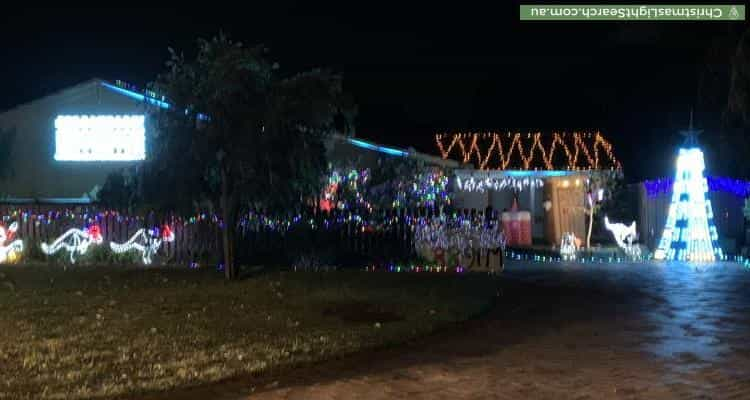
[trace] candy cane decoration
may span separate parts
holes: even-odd
[[[73,228],[69,230],[55,240],[52,244],[42,243],[41,248],[44,253],[48,255],[54,254],[63,249],[69,252],[71,263],[75,263],[75,254],[84,255],[90,246],[101,244],[103,240],[100,229],[98,225],[93,225],[83,230]]]
[[[152,256],[157,253],[163,242],[170,242],[174,241],[174,234],[169,226],[164,225],[161,231],[161,237],[157,229],[152,229],[147,232],[145,229],[139,229],[126,243],[120,243],[110,242],[110,247],[113,252],[119,254],[127,252],[131,250],[135,250],[141,253],[143,263],[147,265],[152,263]]]
[[[20,239],[12,240],[18,227],[17,222],[13,222],[8,229],[7,233],[4,227],[0,226],[0,264],[10,260],[11,262],[15,257],[16,253],[23,253],[23,241]],[[9,240],[11,243],[6,244]]]

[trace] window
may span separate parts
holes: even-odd
[[[145,159],[145,115],[60,115],[55,120],[55,160],[60,161],[136,161]]]

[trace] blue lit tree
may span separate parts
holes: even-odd
[[[672,190],[672,199],[663,233],[654,257],[659,260],[702,261],[711,261],[722,258],[722,251],[718,243],[718,234],[714,224],[711,203],[708,197],[708,184],[704,175],[705,165],[703,154],[697,143],[697,135],[701,132],[692,128],[692,114],[690,128],[686,131],[681,132],[686,138],[684,146],[679,149],[676,172]]]

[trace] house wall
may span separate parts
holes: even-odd
[[[711,203],[720,244],[723,250],[731,254],[736,252],[739,247],[745,243],[744,217],[743,213],[744,199],[730,193],[711,190],[708,194]],[[657,247],[663,231],[672,197],[672,192],[662,193],[655,196],[649,196],[643,183],[638,185],[639,210],[638,231],[640,242],[644,244],[653,250]]]
[[[482,210],[486,209],[489,203],[490,192],[475,192],[459,191],[454,188],[453,199],[453,204],[456,209],[471,209]]]
[[[58,161],[54,160],[55,146],[55,136],[54,121],[57,116],[63,114],[85,114],[112,115],[143,114],[145,110],[143,103],[111,91],[103,87],[96,81],[90,81],[55,94],[15,108],[0,114],[0,130],[16,130],[16,138],[13,146],[10,165],[13,169],[13,176],[0,182],[0,195],[23,198],[81,197],[92,190],[96,185],[102,185],[108,174],[121,168],[134,165],[139,162],[104,162]]]
[[[532,239],[536,241],[543,241],[545,238],[545,232],[544,227],[545,213],[543,208],[544,194],[544,190],[542,186],[539,188],[526,188],[518,193],[518,207],[519,211],[530,211],[532,222]],[[488,201],[491,207],[495,210],[500,211],[511,208],[513,201],[513,191],[509,189],[510,190],[488,191]]]
[[[545,222],[548,217],[554,217],[555,214],[546,212],[543,207],[543,203],[547,197],[546,196],[544,187],[531,189],[527,188],[519,192],[518,205],[520,211],[530,211],[532,220],[532,239],[537,242],[551,243],[555,235],[550,236],[545,229]],[[458,209],[469,209],[484,210],[489,206],[495,211],[500,212],[511,209],[513,201],[513,192],[511,189],[494,191],[496,190],[491,190],[484,192],[473,192],[459,191],[454,187],[453,200],[454,198],[454,206]]]

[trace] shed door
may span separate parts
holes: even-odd
[[[582,208],[583,204],[583,196],[582,191],[578,188],[557,188],[558,212],[558,221],[560,229],[559,231],[561,235],[566,232],[573,232],[580,240],[585,240],[585,215]]]

